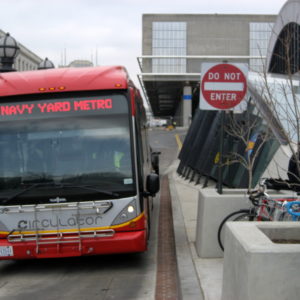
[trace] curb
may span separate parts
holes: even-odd
[[[176,253],[178,269],[180,283],[181,297],[184,300],[196,300],[194,299],[204,300],[203,293],[200,284],[197,272],[192,257],[192,255],[187,236],[181,205],[178,199],[178,195],[173,177],[173,172],[176,172],[176,169],[168,173],[169,183],[172,202],[173,224],[174,228],[175,240]]]

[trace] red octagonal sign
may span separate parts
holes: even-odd
[[[247,69],[245,65],[239,64],[229,64],[225,63],[219,64],[215,64],[211,66],[212,64],[207,63],[206,66],[202,67],[202,73],[203,75],[201,85],[201,90],[200,109],[204,109],[208,110],[211,109],[224,110],[231,109],[238,105],[244,98],[246,94],[247,90]],[[206,71],[205,68],[209,68]]]

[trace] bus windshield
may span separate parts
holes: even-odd
[[[0,103],[0,206],[2,201],[8,205],[17,204],[46,203],[57,197],[63,197],[64,201],[84,201],[109,198],[108,194],[99,192],[101,190],[114,193],[113,195],[127,196],[134,195],[135,190],[132,159],[129,108],[126,96],[122,94],[79,95],[74,93],[72,97],[31,100]],[[5,201],[9,198],[13,201]]]

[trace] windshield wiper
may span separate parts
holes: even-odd
[[[37,187],[42,186],[47,186],[51,184],[52,186],[53,184],[53,182],[49,183],[44,182],[40,183],[36,183],[32,184],[28,187],[21,191],[19,191],[11,196],[6,198],[2,200],[2,204],[5,204],[16,198],[24,193],[25,193]]]
[[[48,175],[43,173],[27,172],[22,177],[22,179],[21,184],[28,185],[38,183],[38,184],[42,183],[46,183],[46,184],[50,183],[54,183],[53,177],[47,176]]]
[[[115,197],[119,197],[119,194],[114,192],[103,190],[98,188],[91,185],[77,185],[66,183],[45,182],[41,182],[39,183],[35,183],[29,186],[23,190],[18,192],[13,195],[2,200],[2,204],[5,204],[13,200],[23,194],[38,187],[46,187],[48,186],[58,188],[78,188],[93,191],[102,194]]]

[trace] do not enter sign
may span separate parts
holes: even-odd
[[[244,64],[236,64],[220,63],[216,64],[208,63],[202,63],[202,70],[201,91],[200,96],[200,109],[209,110],[226,110],[231,109],[240,104],[247,92],[247,66]]]

